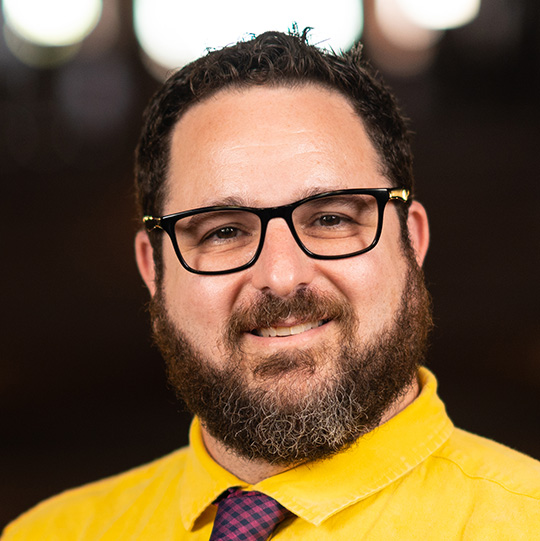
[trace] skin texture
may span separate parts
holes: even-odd
[[[343,96],[316,86],[307,86],[294,89],[263,87],[221,92],[188,110],[174,129],[166,200],[164,214],[210,205],[231,203],[265,207],[287,204],[312,193],[349,188],[384,187],[390,185],[380,172],[379,160],[359,118]],[[308,288],[344,299],[354,308],[357,324],[357,337],[361,343],[386,327],[396,313],[404,290],[407,264],[401,245],[398,217],[393,202],[386,207],[382,236],[376,249],[357,257],[335,261],[321,261],[308,258],[296,244],[283,219],[270,221],[261,257],[252,268],[231,275],[203,276],[192,274],[181,267],[167,238],[163,249],[164,269],[162,286],[165,306],[171,320],[207,359],[219,367],[227,364],[228,356],[223,340],[225,325],[234,309],[251,303],[263,292],[287,299],[300,289]],[[240,347],[247,358],[320,345],[338,345],[339,334],[334,323],[330,323],[294,336],[265,338],[245,333]],[[286,467],[245,460],[232,453],[203,429],[203,438],[210,453],[217,462],[242,479],[252,483],[281,471]],[[418,265],[422,264],[429,242],[427,218],[423,206],[413,201],[407,222]],[[136,253],[140,272],[152,295],[157,293],[151,247],[145,232],[139,232],[136,239]],[[271,382],[300,394],[331,373],[332,362],[319,364],[311,377],[292,375]],[[419,389],[414,384],[387,412],[383,419],[387,420],[413,401]],[[289,319],[275,322],[281,326],[294,325],[300,321]],[[253,384],[271,384],[265,381]]]

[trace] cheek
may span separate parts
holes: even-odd
[[[376,252],[376,248],[371,252],[349,260],[343,260],[338,272],[333,273],[332,281],[336,284],[342,294],[352,305],[356,313],[360,327],[369,327],[374,330],[379,329],[386,325],[398,309],[402,294],[403,287],[404,265],[402,259],[396,256],[392,257],[382,251]]]
[[[165,295],[165,300],[168,312],[177,325],[187,336],[191,340],[203,349],[216,344],[222,335],[224,327],[230,316],[235,296],[235,287],[228,276],[202,276],[187,272],[182,268],[177,269],[173,272],[169,273],[164,281]]]

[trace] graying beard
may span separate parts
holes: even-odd
[[[344,448],[357,438],[359,429],[363,434],[369,430],[368,425],[363,425],[358,421],[363,415],[354,404],[354,397],[338,384],[330,392],[327,387],[324,393],[317,392],[310,395],[307,400],[301,400],[289,414],[284,414],[271,399],[258,401],[259,409],[256,416],[246,416],[245,408],[238,408],[236,403],[229,403],[224,409],[224,413],[230,420],[231,426],[241,427],[239,431],[224,441],[225,445],[234,449],[233,438],[251,442],[249,458],[262,458],[275,464],[289,464],[301,462],[311,458],[315,449],[325,449],[324,455],[328,456]]]

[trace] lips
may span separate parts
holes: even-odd
[[[320,326],[324,324],[326,320],[320,320],[318,321],[310,321],[290,326],[275,326],[256,329],[252,331],[252,334],[263,337],[285,337],[299,334]]]

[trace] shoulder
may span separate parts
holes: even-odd
[[[42,502],[22,515],[6,527],[1,541],[25,539],[56,539],[45,533],[52,531],[69,531],[73,526],[80,530],[84,529],[85,524],[105,524],[129,510],[146,505],[161,494],[182,475],[185,465],[187,452],[184,448],[152,462],[120,474],[67,491]]]
[[[502,539],[523,540],[536,539],[540,530],[540,463],[530,457],[492,441],[455,428],[448,440],[439,448],[401,480],[396,486],[395,495],[400,495],[402,504],[397,515],[405,517],[403,526],[414,524],[425,531],[424,539]]]
[[[456,429],[448,441],[436,452],[431,456],[434,461],[444,464],[447,469],[453,470],[456,477],[460,477],[470,486],[475,486],[477,490],[497,493],[500,497],[506,493],[510,498],[521,497],[540,503],[540,462],[522,453],[488,439],[467,432],[463,430]]]

